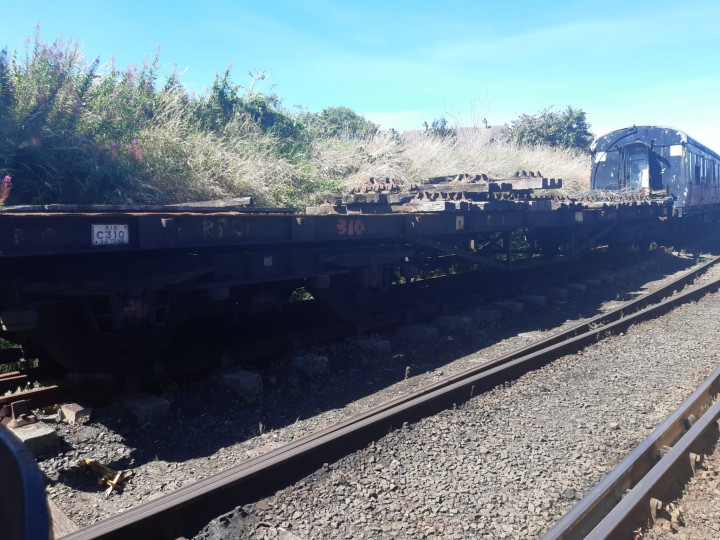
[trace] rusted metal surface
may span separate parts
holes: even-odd
[[[460,231],[494,231],[527,226],[541,227],[566,223],[581,223],[576,219],[568,220],[564,214],[597,210],[590,201],[551,198],[541,194],[562,187],[562,180],[542,177],[541,173],[521,171],[508,180],[489,179],[485,174],[432,178],[403,188],[390,179],[371,182],[344,195],[332,195],[325,205],[308,209],[305,215],[286,209],[254,208],[243,204],[248,200],[211,201],[204,203],[162,206],[59,205],[12,207],[0,211],[0,247],[3,257],[71,254],[184,248],[208,248],[216,246],[255,246],[289,242],[346,241],[428,235],[454,234]],[[610,215],[601,211],[595,221],[637,219],[638,215],[624,214],[622,210],[642,204],[653,209],[644,217],[660,217],[669,200],[635,194],[630,198],[604,203],[607,210],[611,205],[618,213]],[[454,216],[435,215],[427,227],[418,227],[418,221],[407,215],[393,215],[407,213],[461,214],[467,224],[459,228]],[[528,221],[521,216],[527,213],[547,213],[546,220]]]
[[[720,282],[712,282],[629,315],[633,307],[640,307],[659,295],[640,298],[613,311],[519,350],[392,401],[317,433],[310,435],[211,477],[70,535],[68,539],[147,537],[168,538],[193,534],[214,517],[239,505],[250,502],[298,479],[318,468],[324,463],[334,460],[385,435],[389,429],[399,428],[404,422],[413,422],[467,400],[472,396],[545,364],[562,355],[573,352],[612,333],[622,331],[632,324],[651,318],[678,303],[692,299],[720,287]],[[675,283],[674,288],[696,275],[692,273]],[[602,326],[599,321],[612,321]]]
[[[494,180],[484,174],[476,175],[463,174],[454,176],[433,178],[405,187],[397,185],[390,179],[371,182],[344,195],[329,197],[323,205],[306,209],[308,213],[314,215],[341,214],[365,214],[455,212],[544,212],[614,207],[615,210],[640,204],[661,209],[672,204],[667,194],[639,193],[630,193],[623,197],[615,196],[613,200],[605,199],[601,204],[588,198],[576,199],[542,194],[562,188],[562,179],[546,178],[539,173],[521,171],[508,180]]]
[[[21,399],[16,401],[12,401],[9,405],[10,413],[7,417],[3,417],[5,413],[7,409],[6,405],[2,406],[0,413],[3,425],[5,425],[9,428],[16,428],[27,425],[32,424],[37,422],[37,418],[32,412],[30,408],[31,401],[27,399]]]
[[[365,215],[358,209],[356,216],[351,205],[315,212],[323,215],[253,214],[232,212],[208,214],[170,213],[93,213],[71,214],[35,213],[0,213],[0,246],[3,260],[13,257],[36,257],[46,255],[92,254],[96,255],[153,250],[202,249],[225,246],[244,247],[256,246],[270,251],[287,243],[304,244],[315,242],[345,243],[384,239],[400,240],[407,237],[512,230],[522,227],[543,227],[604,222],[659,218],[666,214],[667,200],[609,204],[598,208],[568,200],[501,200],[473,201],[464,194],[422,192],[414,195],[401,207],[413,213],[372,213]]]
[[[70,204],[24,205],[4,207],[0,212],[5,213],[23,214],[32,213],[91,214],[114,213],[118,214],[133,213],[139,214],[150,213],[177,212],[201,214],[206,213],[229,212],[233,211],[247,213],[261,213],[272,214],[277,213],[292,214],[296,212],[293,208],[261,207],[253,207],[251,197],[244,197],[210,201],[204,201],[164,205],[121,205],[99,204],[76,205]]]
[[[53,385],[42,388],[25,391],[10,395],[4,396],[0,396],[0,407],[9,407],[12,403],[23,400],[28,400],[30,408],[35,409],[52,405],[58,403],[66,390],[56,385]]]
[[[0,486],[2,486],[2,504],[0,504],[0,534],[4,540],[36,540],[53,538],[46,497],[44,480],[33,455],[8,429],[0,424]]]
[[[690,470],[689,448],[696,444],[689,419],[701,417],[706,426],[720,414],[720,409],[703,413],[711,406],[720,389],[720,366],[659,426],[639,445],[629,455],[542,537],[542,540],[554,540],[584,538],[610,538],[629,537],[632,530],[644,524],[650,517],[650,498],[663,496],[662,483],[666,489],[669,482],[674,482]],[[673,447],[672,453],[660,458],[666,447]],[[675,475],[672,470],[680,466],[686,472]],[[706,428],[697,428],[700,436]],[[630,494],[624,495],[631,488]]]

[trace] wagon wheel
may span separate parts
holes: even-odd
[[[365,285],[360,271],[354,271],[348,274],[336,275],[332,276],[330,284],[327,288],[311,290],[313,297],[321,304],[324,309],[339,319],[349,322],[357,322],[368,317],[377,310],[385,292],[385,287],[369,287]]]
[[[47,352],[49,357],[72,372],[99,372],[117,374],[133,373],[151,366],[152,360],[164,346],[172,335],[173,325],[143,326],[120,331],[99,331],[92,318],[87,316],[88,311],[86,305],[81,301],[60,303],[43,307],[40,314],[43,331],[41,335],[35,335],[35,342]]]
[[[85,340],[61,340],[47,347],[48,352],[57,362],[73,372],[85,373],[100,372],[118,375],[131,374],[151,367],[152,361],[162,349],[171,334],[171,328],[152,328],[102,336],[88,335]]]

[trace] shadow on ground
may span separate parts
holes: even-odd
[[[408,369],[411,376],[439,370],[446,364],[520,333],[551,330],[570,320],[593,317],[605,302],[631,299],[643,284],[688,268],[695,264],[696,260],[656,250],[647,271],[631,275],[611,286],[593,287],[582,293],[572,293],[563,301],[555,301],[544,307],[532,307],[492,324],[486,324],[450,341],[444,335],[433,345],[413,343],[397,336],[391,337],[392,353],[389,357],[375,357],[353,345],[352,341],[316,346],[312,351],[329,357],[331,374],[321,379],[309,379],[298,371],[280,366],[266,366],[263,371],[264,394],[260,402],[248,406],[228,388],[211,382],[170,384],[158,389],[163,397],[169,400],[172,412],[169,419],[161,423],[140,425],[125,411],[115,407],[101,408],[94,410],[93,423],[102,424],[124,439],[124,444],[134,449],[130,458],[106,464],[117,469],[133,467],[156,460],[173,463],[213,455],[218,449],[253,438],[261,433],[290,426],[297,421],[311,417],[328,410],[341,408],[403,380]],[[95,475],[78,474],[73,468],[60,475],[59,481],[78,490],[96,492]],[[580,266],[576,269],[579,279],[601,271]]]

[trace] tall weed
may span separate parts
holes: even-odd
[[[352,111],[342,107],[325,109],[322,113],[286,110],[275,93],[258,90],[265,73],[254,73],[248,87],[232,84],[229,68],[217,76],[211,88],[200,97],[188,94],[175,72],[159,82],[159,49],[140,65],[117,69],[113,62],[101,66],[99,60],[87,62],[76,42],[59,38],[51,44],[41,41],[38,27],[33,38],[27,40],[23,58],[16,52],[0,51],[0,178],[12,176],[12,191],[4,191],[9,204],[46,203],[170,203],[252,195],[259,205],[303,207],[321,200],[324,194],[365,183],[369,177],[392,178],[404,185],[428,177],[467,172],[506,178],[518,170],[540,170],[546,176],[563,178],[573,189],[587,187],[588,157],[580,152],[544,147],[522,147],[509,142],[490,143],[480,130],[459,137],[440,137],[431,132],[407,141],[394,132],[381,131]]]

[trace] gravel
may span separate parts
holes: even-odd
[[[275,538],[284,530],[300,538],[535,538],[544,533],[674,409],[717,365],[716,345],[720,337],[720,329],[708,322],[720,317],[720,295],[713,294],[696,303],[680,307],[661,319],[631,327],[627,333],[592,345],[577,355],[567,356],[516,381],[475,398],[464,405],[393,432],[375,444],[333,464],[269,498],[240,509],[242,524],[253,538]],[[218,538],[217,521],[196,538]],[[231,515],[224,522],[233,523]]]
[[[708,324],[720,312],[720,297],[711,294],[700,302],[678,308],[662,319],[632,327],[625,335],[614,337],[477,397],[455,409],[402,428],[369,447],[328,466],[295,485],[210,524],[199,538],[251,537],[256,538],[510,538],[537,537],[574,504],[682,401],[717,364],[713,352],[720,330]],[[632,297],[648,274],[659,276],[688,266],[692,262],[678,257],[661,257],[611,291],[592,288],[575,299],[513,316],[512,322],[476,329],[464,336],[443,334],[437,347],[417,346],[394,337],[391,357],[376,359],[358,351],[352,341],[316,349],[331,357],[331,376],[321,380],[304,380],[293,372],[269,370],[263,377],[267,389],[263,401],[248,408],[229,390],[212,382],[165,387],[162,394],[171,401],[172,418],[162,425],[138,425],[126,412],[113,406],[95,409],[91,423],[79,427],[55,423],[64,443],[63,452],[38,460],[48,480],[48,496],[78,525],[85,526],[176,489],[420,387],[541,338],[558,326],[578,322],[566,319],[568,312],[585,319],[618,302],[615,292]],[[106,497],[97,483],[97,474],[77,467],[80,458],[94,458],[117,469],[132,467],[135,473],[123,490]]]

